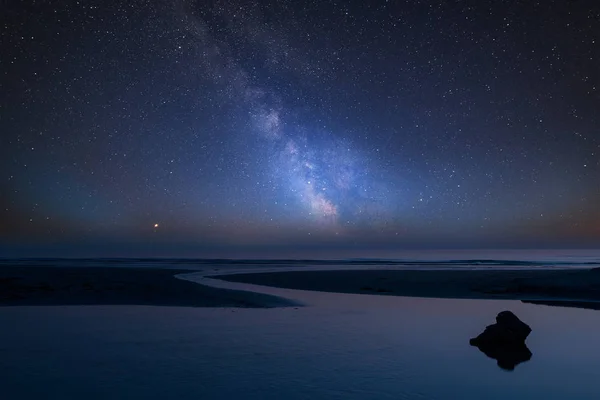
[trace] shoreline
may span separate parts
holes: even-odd
[[[499,300],[517,300],[540,305],[600,309],[600,269],[506,270],[418,270],[370,269],[368,270],[337,270],[266,272],[223,274],[211,274],[211,278],[225,281],[289,289],[351,294],[439,298]]]
[[[286,299],[259,293],[215,288],[179,279],[175,275],[191,272],[188,270],[106,267],[0,267],[0,307],[16,306],[103,305],[139,305],[185,307],[220,307],[253,308],[290,307],[297,305]]]
[[[227,283],[237,283],[279,288],[335,293],[462,299],[516,300],[540,305],[600,309],[600,269],[526,269],[461,270],[457,269],[438,270],[392,269],[303,269],[295,268],[284,270],[258,268],[249,270],[212,268],[203,270],[117,267],[0,267],[0,306],[91,305],[143,305],[185,307],[224,307],[247,308],[297,307],[302,305],[292,300],[257,291],[209,285],[180,278],[190,273]]]

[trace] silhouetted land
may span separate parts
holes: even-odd
[[[592,308],[596,301],[600,307],[600,269],[540,270],[372,270],[324,271],[300,271],[225,275],[213,277],[224,280],[295,289],[345,293],[448,298],[508,299],[525,300],[540,304],[587,308]]]
[[[224,280],[295,289],[347,293],[446,298],[512,299],[554,306],[600,309],[600,269],[574,270],[378,270],[372,268],[368,270],[302,271],[259,273],[249,273],[212,277]],[[256,293],[213,288],[175,278],[174,275],[192,271],[171,269],[99,267],[82,268],[74,267],[0,267],[0,306],[23,305],[142,305],[208,307],[266,307],[295,306],[293,302],[277,297]]]
[[[177,273],[189,273],[189,270],[166,270],[143,268],[105,268],[49,267],[1,267],[0,272],[0,306],[37,305],[144,305],[198,307],[266,307],[289,306],[294,304],[284,299],[262,294],[213,288],[175,278]]]

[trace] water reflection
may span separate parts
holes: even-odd
[[[0,371],[3,399],[79,398],[102,400],[107,398],[180,399],[237,399],[241,392],[246,400],[297,400],[325,398],[329,400],[444,399],[556,399],[585,400],[597,398],[600,375],[600,358],[594,349],[600,348],[600,312],[574,308],[546,307],[512,301],[418,298],[297,291],[253,286],[256,291],[292,299],[308,306],[297,308],[253,309],[152,307],[3,307],[0,311],[0,336]],[[528,349],[481,349],[502,367],[466,344],[466,338],[477,336],[498,312],[509,309],[533,327],[534,333],[527,338],[527,344],[537,353],[534,362],[526,362]],[[518,371],[509,375],[503,370],[512,368]],[[239,289],[250,290],[251,286],[240,284]]]
[[[490,358],[497,360],[498,366],[503,369],[512,371],[519,364],[531,359],[532,353],[524,342],[532,330],[529,326],[518,318],[515,314],[510,311],[502,311],[496,317],[496,323],[486,327],[484,331],[475,338],[470,339],[470,344],[476,347]]]
[[[532,357],[532,353],[525,343],[509,344],[499,346],[489,343],[484,342],[472,346],[476,347],[487,356],[498,361],[496,362],[500,368],[509,371],[514,370],[517,365],[526,361],[529,361]]]

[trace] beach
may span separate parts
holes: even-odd
[[[242,398],[253,400],[351,399],[517,399],[596,399],[600,362],[594,349],[599,347],[600,313],[582,306],[593,302],[598,270],[445,270],[353,269],[324,270],[320,267],[221,266],[194,269],[156,268],[25,266],[0,268],[0,327],[0,372],[5,380],[4,399],[68,398],[110,399],[221,399]],[[533,329],[525,344],[532,354],[509,370],[469,343],[504,310],[510,310]],[[577,308],[551,307],[528,304],[536,299],[569,304]],[[555,300],[579,290],[580,302]]]
[[[289,306],[294,304],[284,299],[258,293],[212,288],[176,278],[176,274],[190,272],[189,270],[105,267],[26,267],[0,267],[0,306],[73,305],[141,305],[191,307],[240,307],[263,308]]]
[[[271,268],[266,270],[247,268],[249,272],[229,271],[225,268],[200,272],[172,269],[101,267],[80,268],[76,267],[1,267],[0,272],[0,306],[34,305],[147,305],[193,307],[285,307],[298,305],[294,301],[271,295],[252,291],[212,287],[196,282],[178,278],[192,273],[223,281],[300,290],[354,294],[467,299],[497,299],[530,301],[542,304],[586,308],[598,308],[600,297],[600,269],[529,269],[515,270],[452,269],[442,270],[360,269],[342,270],[283,268]]]
[[[596,308],[596,302],[600,300],[600,269],[565,269],[481,270],[460,269],[444,270],[421,270],[367,269],[369,270],[297,271],[217,275],[212,278],[235,282],[292,289],[340,293],[465,299],[497,299],[530,301],[542,304],[588,308]]]

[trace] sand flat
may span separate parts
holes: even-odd
[[[596,269],[532,270],[397,270],[387,269],[383,270],[369,269],[370,270],[298,271],[217,275],[212,278],[235,282],[294,289],[344,293],[449,298],[504,299],[545,301],[554,306],[563,301],[570,301],[582,303],[600,301],[600,270]]]
[[[256,293],[213,288],[175,278],[175,274],[189,272],[189,270],[105,267],[1,267],[0,272],[0,306],[39,305],[145,305],[195,307],[268,307],[291,306],[291,302],[277,297]]]
[[[541,304],[600,309],[600,269],[582,269],[548,270],[538,269],[516,270],[434,270],[378,269],[372,267],[368,269],[336,270],[317,269],[278,271],[261,269],[229,272],[225,269],[215,272],[201,272],[200,275],[228,282],[234,282],[289,289],[357,294],[444,298],[503,299],[532,301]],[[269,294],[209,286],[176,278],[176,275],[190,274],[190,270],[106,267],[0,267],[0,306],[37,305],[143,305],[201,307],[275,307],[298,306],[296,302]]]

